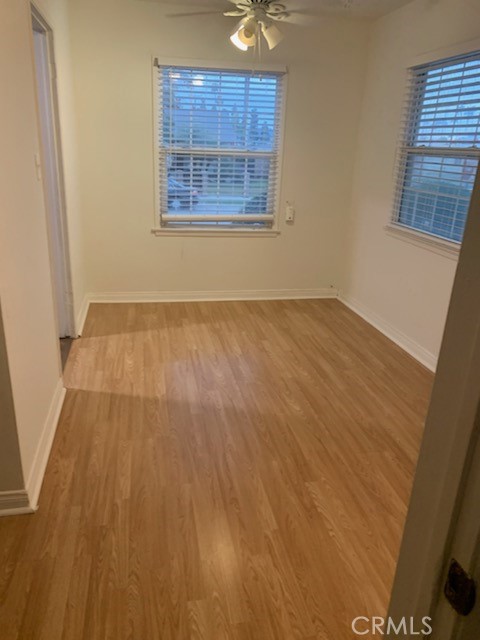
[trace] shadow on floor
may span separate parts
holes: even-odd
[[[73,338],[61,338],[60,341],[60,347],[62,366],[62,370],[65,370],[66,365],[67,361],[73,341]]]

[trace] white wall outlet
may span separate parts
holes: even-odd
[[[295,218],[295,208],[293,204],[288,202],[287,202],[285,218],[286,222],[293,223]]]

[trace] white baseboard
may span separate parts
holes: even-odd
[[[23,489],[23,490],[10,491],[0,492],[0,517],[33,513],[35,510],[30,505],[29,499],[27,491]]]
[[[30,507],[34,512],[38,507],[38,500],[46,468],[55,435],[58,422],[64,401],[66,390],[63,386],[63,380],[59,379],[44,426],[42,433],[28,478],[26,486],[26,491],[28,495]]]
[[[206,301],[231,301],[264,300],[309,299],[336,298],[339,292],[334,288],[322,288],[318,289],[292,289],[258,290],[200,291],[173,291],[127,292],[114,292],[92,293],[88,295],[88,303],[132,303],[155,302],[176,302],[189,301],[193,302]]]
[[[342,303],[364,319],[418,361],[431,371],[435,373],[438,357],[428,351],[401,331],[391,325],[375,313],[356,300],[340,292],[339,299]]]
[[[88,313],[90,302],[89,296],[87,294],[83,299],[76,321],[76,328],[75,326],[77,336],[81,336],[84,328],[85,323]]]

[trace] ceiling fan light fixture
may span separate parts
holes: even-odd
[[[270,50],[274,49],[283,39],[284,37],[280,30],[272,23],[262,23],[262,32],[267,42],[268,46]]]
[[[237,30],[230,36],[230,40],[232,43],[234,45],[239,49],[243,51],[248,51],[248,46],[246,45],[240,40],[239,35],[239,30]]]

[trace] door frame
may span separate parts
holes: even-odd
[[[49,109],[51,116],[51,131],[53,138],[53,147],[52,152],[56,186],[54,198],[56,211],[55,222],[52,224],[51,204],[48,197],[47,179],[46,172],[42,170],[46,209],[52,286],[55,303],[57,330],[58,337],[61,333],[58,308],[61,306],[65,319],[65,331],[68,337],[76,337],[73,297],[73,290],[67,215],[61,139],[61,133],[58,100],[57,81],[54,47],[54,37],[53,30],[38,8],[31,1],[32,39],[34,30],[44,36],[46,47],[49,83],[48,92]],[[39,97],[35,81],[35,89],[37,97],[37,111],[39,122],[40,143],[42,158],[42,169],[46,164],[46,153],[45,146],[41,133],[40,112],[38,104]],[[53,256],[56,250],[60,256],[59,265]],[[63,286],[58,285],[59,275]],[[57,274],[57,268],[61,268],[61,273]],[[53,229],[53,224],[57,225],[57,229]]]
[[[476,179],[455,279],[428,413],[392,591],[388,615],[397,620],[405,616],[421,620],[423,616],[432,617],[433,637],[435,637],[434,617],[450,559],[451,545],[463,498],[477,437],[476,417],[480,401],[480,170]]]

